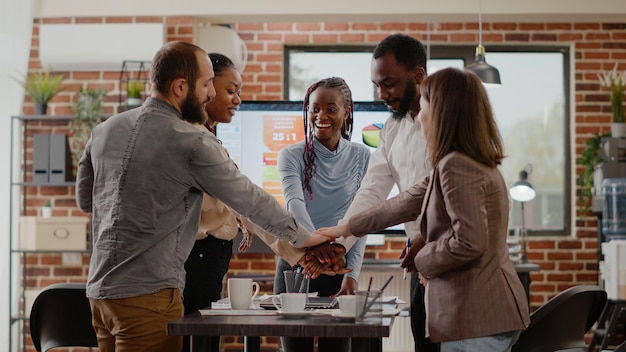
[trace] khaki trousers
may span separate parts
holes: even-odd
[[[180,293],[178,289],[168,288],[152,294],[120,299],[89,299],[92,311],[92,321],[97,337],[100,352],[105,352],[180,351],[182,347],[182,336],[166,336],[166,327],[167,323],[182,317],[184,310]]]

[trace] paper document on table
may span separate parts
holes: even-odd
[[[231,309],[230,303],[228,297],[227,297],[211,303],[211,309],[215,310],[216,309]]]
[[[225,309],[229,310],[231,309],[230,302],[228,297],[226,297],[214,302],[211,303],[211,309]],[[258,309],[259,307],[259,303],[269,297],[273,297],[270,295],[264,294],[262,295],[254,298],[251,305],[251,309]]]
[[[202,316],[248,316],[271,315],[277,315],[276,311],[272,311],[261,309],[241,310],[219,309],[203,309],[199,311]]]
[[[397,296],[383,296],[382,298],[382,302],[385,304],[405,304],[408,303]]]

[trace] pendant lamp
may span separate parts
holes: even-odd
[[[479,43],[476,49],[475,58],[475,62],[469,65],[464,69],[471,71],[477,75],[485,85],[501,85],[500,75],[498,69],[486,63],[485,56],[485,49],[482,43],[482,17],[481,0],[478,0],[479,6]]]

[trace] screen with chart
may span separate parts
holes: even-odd
[[[244,101],[230,124],[219,124],[216,129],[217,136],[221,141],[241,171],[255,183],[271,194],[283,205],[284,202],[277,165],[278,152],[286,146],[304,140],[304,129],[302,111],[302,102],[284,101],[272,101],[252,102]],[[373,153],[378,143],[379,132],[390,115],[384,104],[377,102],[355,102],[354,125],[351,141],[367,145]],[[403,224],[386,229],[385,233],[404,233]],[[395,187],[389,195],[395,196],[399,191]]]

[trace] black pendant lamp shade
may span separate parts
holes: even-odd
[[[486,63],[485,56],[485,48],[480,43],[476,48],[476,54],[474,63],[468,65],[465,69],[473,72],[480,78],[483,83],[488,84],[499,85],[501,84],[500,75],[498,69]]]

